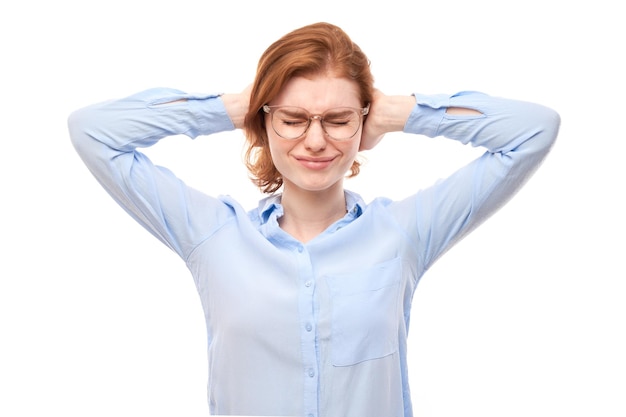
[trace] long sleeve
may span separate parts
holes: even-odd
[[[494,97],[476,92],[464,92],[451,96],[441,95],[429,96],[415,94],[417,103],[405,127],[405,132],[434,137],[441,136],[487,150],[484,154],[448,177],[399,204],[397,210],[401,222],[405,222],[419,248],[422,267],[426,269],[447,250],[496,211],[515,194],[535,171],[549,152],[557,136],[560,123],[560,116],[553,110],[538,104]],[[453,115],[446,112],[447,107],[462,107],[477,110],[482,115],[470,116]]]
[[[219,200],[208,197],[188,187],[168,170],[154,165],[138,148],[151,146],[163,138],[176,135],[186,135],[190,138],[235,129],[218,95],[192,95],[176,90],[159,88],[145,91],[125,98],[92,105],[76,111],[69,116],[68,123],[71,140],[79,155],[92,173],[105,189],[127,212],[154,235],[184,258],[200,240],[217,228],[225,220],[219,216],[228,216],[228,211]],[[206,208],[207,218],[195,218],[188,209],[192,207]]]

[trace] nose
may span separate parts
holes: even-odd
[[[326,138],[326,134],[323,130],[320,117],[316,116],[317,117],[312,117],[311,123],[306,133],[305,132],[304,144],[306,148],[312,151],[319,151],[325,149],[327,143]]]

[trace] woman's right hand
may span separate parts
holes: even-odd
[[[221,98],[224,104],[226,110],[236,129],[242,129],[243,127],[245,116],[248,112],[250,97],[250,93],[252,86],[250,83],[241,93],[223,94]]]

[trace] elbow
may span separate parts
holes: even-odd
[[[545,112],[544,121],[544,128],[547,133],[555,140],[558,134],[561,122],[561,118],[559,113],[554,110],[550,108],[546,108]]]
[[[82,161],[90,167],[101,153],[96,149],[99,149],[99,145],[94,133],[94,125],[93,121],[97,120],[97,116],[93,114],[94,112],[88,108],[84,108],[75,111],[70,114],[67,119],[67,125],[70,141],[74,149]]]
[[[541,153],[548,153],[554,144],[558,135],[561,122],[561,119],[559,113],[552,109],[541,105],[535,105],[535,111],[526,115],[529,116],[532,114],[532,123],[534,127],[530,131],[530,143],[533,143],[536,150]]]
[[[69,133],[70,139],[73,145],[76,145],[80,137],[84,135],[84,124],[83,109],[72,112],[67,119],[67,126]]]
[[[82,155],[82,151],[86,148],[93,138],[91,134],[89,133],[93,126],[90,122],[94,118],[89,108],[84,108],[82,109],[76,110],[69,115],[67,119],[67,126],[71,143],[78,152]]]
[[[547,152],[551,149],[557,138],[559,131],[561,122],[561,118],[559,113],[554,110],[550,108],[544,108],[543,116],[540,124],[541,128],[542,135],[543,135]]]

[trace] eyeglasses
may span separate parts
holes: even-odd
[[[293,140],[300,138],[305,135],[311,125],[312,120],[316,119],[320,121],[323,131],[331,138],[337,141],[341,141],[348,140],[355,136],[361,125],[362,117],[368,114],[369,110],[369,106],[362,108],[357,108],[343,107],[330,109],[321,114],[312,115],[306,109],[292,106],[274,106],[264,105],[262,109],[266,113],[270,115],[271,124],[274,131],[277,135],[284,139]]]

